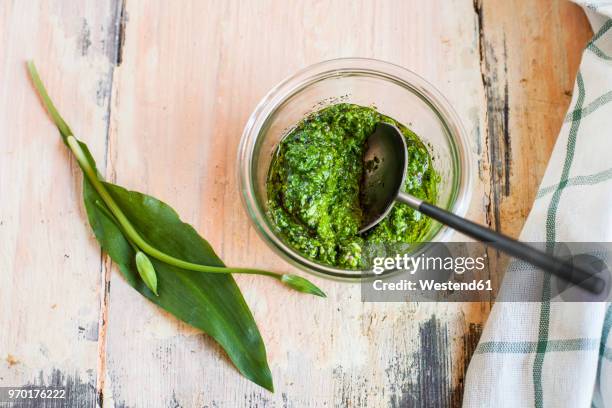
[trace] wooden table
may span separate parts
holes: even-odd
[[[466,367],[490,308],[490,304],[362,304],[358,285],[314,279],[330,296],[324,301],[290,292],[274,282],[256,277],[237,277],[266,343],[276,387],[274,395],[243,379],[211,340],[161,311],[130,288],[92,238],[81,201],[81,175],[41,107],[26,76],[24,61],[34,57],[50,92],[78,136],[88,143],[107,179],[166,200],[210,242],[227,264],[284,270],[293,269],[274,255],[253,230],[241,205],[236,180],[236,150],[245,122],[260,98],[280,80],[311,63],[343,56],[375,57],[405,66],[434,83],[453,103],[469,133],[478,169],[470,216],[516,237],[531,205],[570,99],[582,48],[591,34],[582,10],[564,0],[310,1],[143,1],[4,1],[0,5],[0,324],[0,387],[33,384],[65,385],[79,392],[78,406],[137,407],[459,406]]]

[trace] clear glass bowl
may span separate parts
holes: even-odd
[[[308,272],[334,278],[362,278],[368,271],[341,269],[319,263],[305,257],[286,243],[267,214],[266,180],[271,160],[279,141],[304,117],[331,104],[343,102],[376,107],[380,112],[393,118],[416,132],[429,148],[435,168],[441,176],[437,204],[459,215],[464,215],[469,203],[471,191],[471,165],[467,136],[456,114],[447,101],[433,86],[411,71],[393,64],[373,59],[348,58],[325,61],[308,67],[282,82],[268,93],[258,105],[250,117],[243,132],[238,154],[238,173],[244,205],[259,234],[272,249],[296,266]],[[447,241],[451,230],[433,222],[427,241]]]

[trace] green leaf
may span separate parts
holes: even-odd
[[[322,297],[326,297],[326,294],[319,288],[311,282],[299,276],[295,275],[284,274],[281,278],[281,282],[294,289],[301,292],[318,296]]]
[[[253,317],[232,276],[228,273],[205,273],[182,269],[154,259],[138,260],[132,243],[127,239],[100,195],[88,178],[83,177],[83,195],[89,222],[99,243],[117,265],[129,284],[151,301],[187,323],[207,333],[219,343],[242,374],[254,382],[273,392],[272,378],[267,362],[265,347]],[[207,242],[189,225],[181,221],[175,211],[164,203],[152,197],[104,182],[105,188],[131,223],[146,240],[160,250],[179,259],[203,265],[223,267],[224,265]],[[28,61],[27,67],[33,83],[65,143],[71,144],[72,132],[51,101],[33,63]],[[79,165],[84,172],[93,171],[93,179],[97,184],[101,180],[94,160],[86,145],[77,141],[83,153]],[[150,276],[151,268],[163,290],[158,297],[154,292],[156,288]],[[137,261],[145,272],[140,280]]]
[[[152,264],[149,258],[141,251],[137,251],[135,258],[137,269],[143,281],[152,292],[157,296],[159,296],[157,289],[157,279],[155,269]]]
[[[114,221],[109,218],[96,202],[101,202],[101,198],[90,183],[84,178],[84,199],[89,220],[99,243],[117,265],[129,284],[150,300],[185,322],[207,333],[220,344],[243,375],[268,390],[273,391],[272,377],[267,362],[265,347],[253,317],[232,276],[228,274],[211,274],[180,269],[154,259],[150,260],[156,272],[159,287],[163,288],[157,297],[139,277],[134,260],[135,252]],[[133,224],[148,242],[170,255],[191,262],[215,266],[224,266],[207,241],[200,237],[192,226],[182,222],[172,208],[151,196],[125,189],[114,184],[104,183],[110,194]]]

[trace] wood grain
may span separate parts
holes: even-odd
[[[481,56],[488,109],[489,168],[492,190],[490,199],[492,203],[491,224],[511,235],[517,236],[529,211],[571,98],[576,73],[580,62],[581,50],[593,35],[585,15],[578,6],[566,1],[536,2],[528,1],[515,1],[497,2],[484,1],[475,5],[481,22]],[[517,10],[530,10],[521,14],[520,25],[516,19]]]
[[[13,1],[0,4],[0,184],[0,341],[0,386],[50,385],[67,386],[70,406],[95,406],[98,374],[100,298],[105,289],[101,285],[104,270],[100,250],[88,228],[84,209],[80,203],[81,186],[80,173],[73,165],[59,135],[46,115],[28,79],[24,61],[31,58],[35,60],[51,93],[77,132],[85,135],[94,154],[101,158],[105,156],[109,109],[109,95],[115,48],[115,9],[112,4],[97,2],[25,2]]]
[[[565,0],[545,1],[514,0],[510,1],[475,1],[474,6],[479,20],[481,65],[487,106],[485,144],[486,152],[482,155],[481,170],[488,181],[485,198],[487,224],[513,237],[518,237],[534,199],[564,117],[570,103],[575,76],[580,62],[581,51],[593,34],[581,8]],[[491,263],[497,262],[497,255],[490,250],[489,257]],[[502,276],[492,276],[497,283]]]
[[[442,91],[462,118],[478,161],[470,217],[516,236],[527,214],[565,112],[582,48],[591,33],[581,10],[565,1],[490,0],[382,1],[181,1],[120,0],[105,2],[4,2],[0,11],[0,61],[0,107],[0,235],[0,328],[0,363],[0,386],[54,381],[73,384],[86,395],[78,404],[98,403],[106,407],[182,407],[460,406],[465,369],[489,310],[489,304],[378,304],[361,302],[358,285],[314,279],[330,295],[326,301],[293,293],[262,277],[237,278],[265,339],[277,393],[270,394],[242,378],[214,342],[153,306],[133,291],[100,252],[88,229],[80,200],[80,175],[64,149],[40,107],[25,76],[23,61],[33,55],[52,95],[78,135],[88,143],[108,179],[166,200],[209,241],[227,264],[294,271],[267,248],[254,231],[240,203],[236,177],[236,151],[244,123],[261,97],[275,84],[302,67],[326,59],[348,56],[373,57],[397,63],[422,75]]]

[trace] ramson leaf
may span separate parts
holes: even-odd
[[[228,274],[211,274],[180,269],[151,258],[157,277],[158,297],[153,293],[140,278],[134,261],[135,253],[119,228],[95,202],[101,198],[85,178],[84,180],[84,199],[89,220],[99,243],[117,265],[129,284],[151,301],[187,323],[207,333],[220,344],[242,374],[254,382],[269,390],[273,390],[273,382],[267,362],[265,347],[253,317],[232,276]],[[214,266],[224,265],[207,242],[189,224],[183,223],[172,208],[153,197],[125,189],[113,184],[105,183],[106,187],[126,215],[147,241],[169,254],[188,261]]]
[[[252,315],[233,278],[230,273],[206,273],[182,269],[150,258],[151,265],[140,259],[148,284],[159,292],[159,296],[155,295],[140,276],[136,263],[136,251],[133,244],[127,238],[105,202],[88,178],[84,177],[83,195],[89,221],[99,243],[117,265],[129,284],[151,301],[180,319],[208,334],[219,343],[242,374],[252,381],[271,391],[273,386],[263,341]],[[193,227],[181,221],[173,209],[155,198],[108,183],[103,183],[103,189],[107,190],[121,211],[145,240],[159,250],[182,260],[209,266],[224,266],[207,241],[200,237]],[[32,81],[53,121],[56,125],[64,142],[69,145],[73,136],[69,127],[60,115],[48,95],[33,63],[28,61],[28,68]],[[94,181],[102,180],[97,171],[95,162],[85,143],[78,142],[83,157],[79,161],[82,170],[89,169]],[[156,275],[155,286],[152,281],[150,265]]]

